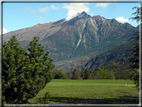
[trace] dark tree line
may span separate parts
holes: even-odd
[[[59,76],[62,78],[55,78],[54,76],[54,79],[85,79],[83,80],[88,79],[113,79],[111,80],[118,79],[128,79],[132,80],[135,74],[136,70],[133,70],[135,69],[129,67],[129,65],[105,65],[107,66],[98,67],[90,69],[85,68],[87,69],[80,71],[79,71],[75,69],[73,71],[66,73],[62,70],[62,75],[65,75],[63,76]],[[66,77],[64,78],[61,77]]]

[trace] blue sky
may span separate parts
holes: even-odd
[[[115,18],[117,20],[121,23],[123,23],[127,22],[136,27],[139,24],[135,21],[132,21],[128,19],[135,16],[131,14],[137,10],[135,9],[133,10],[132,8],[136,6],[138,7],[141,5],[138,3],[85,3],[81,2],[83,3],[3,3],[3,33],[6,33],[20,29],[28,27],[33,26],[39,23],[45,23],[53,21],[56,21],[64,18],[71,17],[71,16],[76,14],[79,12],[85,11],[86,12],[92,16],[94,16],[99,15],[104,17],[107,19],[111,19]]]

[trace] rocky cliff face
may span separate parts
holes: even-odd
[[[30,40],[32,40],[34,36],[36,36],[41,44],[45,47],[45,50],[49,50],[50,52],[50,57],[54,59],[55,62],[67,59],[69,59],[82,56],[90,56],[96,54],[96,55],[99,53],[112,47],[127,41],[128,39],[132,37],[133,33],[137,31],[139,29],[134,27],[127,23],[123,24],[120,23],[114,19],[107,19],[101,16],[95,16],[91,17],[91,16],[84,12],[80,13],[78,13],[78,14],[69,19],[62,19],[57,21],[46,23],[40,24],[30,27],[11,32],[4,35],[4,41],[6,41],[11,38],[12,35],[16,35],[17,38],[20,43],[20,45],[27,49]]]

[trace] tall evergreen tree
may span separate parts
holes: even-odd
[[[25,89],[29,91],[27,92],[30,94],[26,95],[30,98],[34,97],[39,91],[40,89],[44,88],[47,82],[50,82],[53,77],[52,68],[53,70],[54,66],[52,63],[53,60],[49,57],[48,58],[49,52],[48,50],[45,54],[44,56],[44,47],[37,43],[38,41],[36,37],[33,37],[35,38],[31,41],[30,42],[28,50],[26,54],[29,57],[30,61],[30,65],[26,68],[22,70],[27,71],[27,75],[25,72],[25,77],[27,78],[29,86],[30,87]]]
[[[27,82],[25,78],[24,77],[24,71],[23,73],[22,69],[27,67],[30,64],[28,56],[25,56],[25,49],[22,48],[17,41],[16,37],[14,36],[12,36],[12,37],[9,41],[4,43],[3,47],[3,51],[2,66],[3,67],[2,72],[2,92],[3,98],[2,96],[3,102],[4,103],[9,103],[7,104],[14,103],[24,103],[26,102],[26,98],[24,92],[24,86],[25,88],[27,84],[25,83]]]
[[[84,74],[83,79],[89,79],[90,75],[90,73],[88,69],[87,68],[84,70]]]
[[[139,51],[139,46],[142,45],[138,43],[141,43],[141,40],[139,40],[139,34],[141,34],[142,36],[142,31],[141,31],[139,32],[134,33],[134,34],[132,38],[129,40],[133,40],[134,42],[134,43],[131,50],[129,51],[132,53],[132,57],[130,59],[131,64],[129,65],[134,69],[139,69],[142,67],[139,67],[139,54],[141,54],[141,48]],[[132,9],[137,9],[136,12],[135,12],[132,14],[137,16],[131,18],[129,19],[135,20],[139,23],[141,24],[139,24],[141,27],[142,21],[142,7],[135,7]],[[139,91],[139,72],[136,72],[135,76],[134,77],[134,82],[136,85],[136,87]]]
[[[39,90],[43,89],[47,82],[49,82],[52,78],[52,74],[51,76],[52,69],[54,66],[52,63],[53,60],[49,57],[48,58],[49,53],[48,50],[44,56],[44,47],[40,47],[42,46],[36,42],[38,41],[35,36],[33,40],[33,41],[30,42],[30,46],[27,53],[26,52],[22,47],[20,47],[15,36],[13,36],[9,41],[4,43],[3,48],[3,60],[2,58],[3,70],[2,72],[3,74],[2,80],[3,79],[2,85],[3,83],[3,88],[2,92],[3,96],[3,102],[9,104],[24,103],[28,103],[28,99],[34,97],[39,91]]]
[[[133,46],[132,46],[130,51],[132,55],[132,56],[133,57],[129,58],[130,62],[133,62],[130,64],[131,68],[136,69],[140,68],[139,67],[139,32],[135,32],[133,36],[133,37],[129,40],[133,42]]]
[[[132,61],[131,67],[135,69],[138,69],[139,67],[139,43],[142,43],[140,42],[139,41],[139,33],[141,33],[142,35],[142,31],[138,32],[136,32],[134,33],[132,38],[130,40],[134,42],[134,43],[131,50],[130,51],[132,54],[133,55],[130,59],[131,63]],[[139,24],[140,22],[139,26],[140,25],[142,24],[142,7],[133,7],[133,9],[137,9],[136,12],[135,12],[132,14],[137,16],[131,18],[129,19],[136,20]],[[140,48],[140,52],[141,54],[141,50]]]

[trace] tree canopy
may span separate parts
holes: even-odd
[[[138,69],[142,68],[140,67],[141,65],[139,67],[139,61],[141,61],[141,59],[139,59],[139,53],[141,56],[141,47],[140,49],[141,43],[141,38],[139,41],[140,36],[139,38],[139,34],[142,35],[142,31],[141,31],[134,33],[133,37],[129,40],[132,40],[136,42],[134,43],[130,52],[132,53],[132,57],[130,59],[130,63],[131,61],[130,67],[134,68],[132,69],[137,69],[137,71],[138,71]],[[139,24],[139,28],[141,26],[142,22],[142,7],[135,7],[132,9],[137,9],[136,12],[135,12],[132,14],[136,16],[131,18],[129,19],[136,20]],[[139,78],[140,80],[139,76],[139,72],[135,72],[137,73],[135,74],[134,78],[134,82],[136,85],[136,87],[139,91]]]
[[[44,88],[47,82],[50,82],[52,78],[52,73],[51,73],[54,66],[52,63],[53,60],[49,57],[48,58],[49,52],[48,50],[44,55],[44,47],[37,43],[38,41],[36,37],[30,42],[30,46],[27,51],[23,48],[21,47],[17,41],[16,36],[12,36],[12,37],[9,41],[4,43],[3,48],[3,52],[2,67],[3,65],[2,74],[2,82],[3,88],[2,92],[3,96],[3,103],[5,104],[28,103],[28,99],[29,99],[35,96],[39,91],[40,90]]]

